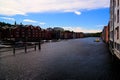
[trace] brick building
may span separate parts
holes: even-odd
[[[109,24],[108,26],[104,26],[102,33],[102,38],[105,43],[108,43],[109,41]]]

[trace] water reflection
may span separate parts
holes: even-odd
[[[0,58],[0,80],[120,80],[120,61],[118,60],[110,54],[108,50],[106,45],[102,42],[97,43],[93,41],[96,39],[94,38],[85,38],[81,39],[69,40],[65,41],[55,42],[50,43],[42,44],[41,49],[41,51],[31,51],[26,54],[21,54],[14,56],[4,57]]]

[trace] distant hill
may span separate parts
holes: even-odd
[[[86,38],[87,37],[100,37],[101,36],[101,32],[97,32],[99,33],[86,33],[84,34]]]
[[[13,25],[8,23],[2,22],[0,22],[0,27],[7,26],[11,27]]]

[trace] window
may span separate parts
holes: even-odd
[[[114,0],[114,7],[116,7],[116,0]]]
[[[117,50],[119,50],[119,44],[117,42]]]
[[[113,31],[111,31],[110,34],[110,38],[113,39]]]
[[[119,10],[117,10],[117,23],[119,23]]]
[[[116,36],[118,40],[119,38],[119,25],[116,29]]]
[[[117,5],[119,8],[119,0],[117,0]]]
[[[114,22],[116,22],[116,14],[114,14]]]

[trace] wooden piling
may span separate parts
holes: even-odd
[[[35,47],[34,48],[36,52],[36,43],[34,45]]]
[[[13,46],[13,55],[15,55],[15,43]]]
[[[25,53],[27,53],[27,43],[25,41]]]
[[[41,50],[41,45],[40,40],[38,44],[38,49]]]

